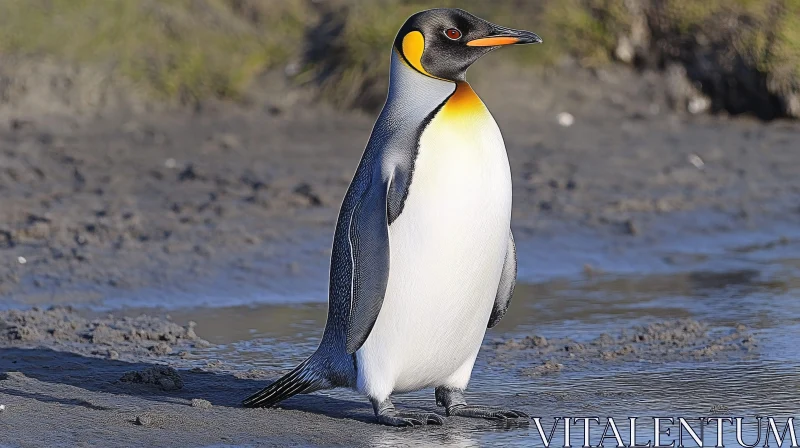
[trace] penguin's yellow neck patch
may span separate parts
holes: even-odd
[[[421,60],[425,46],[424,37],[420,31],[412,31],[405,35],[402,42],[402,48],[403,54],[406,59],[413,67],[415,69],[421,73],[431,77],[435,77],[427,72],[422,65]]]
[[[477,116],[487,112],[485,105],[467,82],[458,82],[455,92],[447,101],[442,109],[441,114],[448,119],[470,115]]]

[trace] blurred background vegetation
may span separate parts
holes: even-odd
[[[712,111],[751,113],[766,119],[784,116],[800,117],[800,0],[438,0],[3,0],[0,4],[0,66],[10,60],[39,59],[56,63],[98,67],[111,75],[124,78],[153,97],[185,105],[211,98],[239,101],[263,73],[281,70],[298,85],[313,86],[322,98],[341,106],[374,109],[382,104],[387,81],[389,44],[407,16],[418,10],[440,6],[460,7],[503,25],[534,30],[546,40],[536,51],[518,52],[516,63],[526,67],[557,67],[568,62],[592,69],[615,63],[627,64],[638,70],[679,70],[689,83],[707,96]]]

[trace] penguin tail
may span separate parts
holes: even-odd
[[[265,388],[247,398],[242,402],[243,406],[252,408],[261,407],[271,407],[286,399],[298,394],[308,393],[325,388],[326,381],[320,374],[316,372],[309,358],[299,365],[289,373],[285,375]]]

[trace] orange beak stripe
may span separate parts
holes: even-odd
[[[467,42],[467,46],[475,46],[479,47],[492,46],[498,46],[514,44],[520,41],[515,37],[505,37],[499,36],[497,37],[490,37],[477,39]]]

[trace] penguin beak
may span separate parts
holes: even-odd
[[[502,46],[516,44],[524,44],[541,43],[542,39],[537,34],[523,30],[519,30],[503,27],[498,25],[490,24],[491,30],[488,36],[482,38],[478,38],[467,42],[467,46],[480,47]]]

